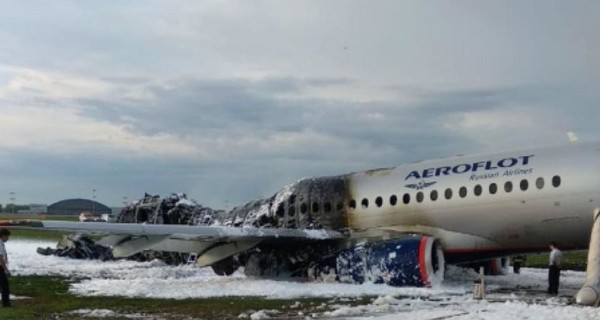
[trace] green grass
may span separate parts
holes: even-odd
[[[585,271],[587,262],[587,250],[577,250],[575,251],[563,251],[561,261],[563,271],[564,270],[574,270]],[[537,254],[532,254],[527,256],[525,263],[525,267],[542,268],[547,268],[549,259],[549,253],[539,253]]]
[[[58,241],[63,238],[61,237],[66,234],[70,234],[70,232],[57,231],[36,229],[10,229],[11,235],[13,239],[15,238],[22,238],[40,240],[54,240]]]
[[[79,216],[75,215],[63,215],[31,214],[20,214],[0,213],[0,220],[55,220],[74,221],[78,221]]]
[[[12,238],[24,238],[40,240],[60,240],[64,234],[68,234],[71,232],[56,231],[37,229],[12,229],[10,230]],[[0,214],[0,220],[50,220],[73,221],[78,221],[78,216],[70,215],[40,215],[18,214],[5,214]]]
[[[319,305],[332,300],[321,298],[311,298],[287,300],[279,299],[266,299],[262,297],[221,297],[177,300],[173,299],[132,298],[114,297],[80,297],[73,295],[68,292],[69,283],[73,283],[69,279],[51,276],[15,276],[10,279],[13,294],[30,298],[13,301],[13,308],[8,309],[0,308],[0,319],[80,319],[81,315],[69,314],[70,311],[81,309],[106,309],[111,310],[121,315],[120,317],[111,317],[102,319],[125,319],[126,314],[144,314],[145,318],[156,317],[167,319],[180,319],[184,318],[203,319],[237,319],[240,314],[266,309],[275,309],[282,312],[276,316],[280,319],[299,318],[298,312],[308,313],[328,311]],[[371,302],[373,297],[356,298],[351,304],[357,305]],[[297,301],[301,302],[299,308],[290,308]]]

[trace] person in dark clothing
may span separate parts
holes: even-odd
[[[551,250],[549,258],[549,264],[548,283],[549,281],[548,293],[554,295],[558,295],[559,282],[560,274],[561,258],[562,254],[558,248],[556,242],[553,242],[549,244],[550,251]]]
[[[526,259],[526,256],[524,255],[518,255],[513,257],[513,272],[517,274],[521,273],[520,272],[521,267],[523,266]]]
[[[11,274],[8,268],[8,256],[4,244],[8,240],[10,236],[10,232],[6,229],[0,229],[0,287],[3,307],[11,307],[10,298],[10,290],[8,280],[8,278]]]

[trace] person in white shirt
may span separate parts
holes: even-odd
[[[8,268],[8,257],[4,243],[9,239],[10,235],[10,231],[6,229],[0,229],[0,287],[3,307],[11,307],[10,298],[10,290],[8,280],[8,278],[11,274]]]
[[[549,245],[550,250],[551,250],[549,258],[549,266],[548,283],[549,281],[548,293],[554,295],[558,295],[559,282],[560,274],[561,258],[562,254],[558,248],[556,242],[551,242]]]

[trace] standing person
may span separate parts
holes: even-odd
[[[11,307],[10,298],[10,291],[9,287],[8,278],[11,274],[8,268],[8,256],[5,247],[4,243],[9,239],[10,235],[10,231],[6,229],[0,229],[0,287],[3,307]]]
[[[517,274],[521,273],[520,272],[521,267],[523,266],[526,259],[526,256],[524,255],[518,255],[513,257],[513,272]]]
[[[548,291],[549,294],[558,295],[559,281],[560,275],[561,257],[562,253],[558,248],[556,242],[551,242],[549,245],[550,250],[551,250],[549,258],[549,269],[548,280],[549,284]]]

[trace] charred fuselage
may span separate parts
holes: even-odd
[[[224,218],[222,224],[237,227],[250,226],[268,228],[315,229],[324,229],[342,231],[348,229],[346,209],[346,201],[348,197],[347,176],[335,176],[331,177],[309,178],[300,180],[285,187],[270,198],[253,201],[233,209]],[[294,243],[271,240],[262,242],[253,249],[239,254],[233,259],[229,259],[230,263],[243,266],[247,275],[265,277],[294,276],[305,277],[310,264],[323,257],[339,250],[347,245],[346,240],[316,241],[305,240]],[[216,266],[223,267],[223,263]]]
[[[270,198],[256,200],[235,208],[226,215],[224,224],[238,227],[247,226],[281,228],[318,229],[327,229],[342,230],[347,227],[347,217],[345,209],[345,202],[348,197],[347,176],[335,176],[333,177],[309,178],[300,180],[285,187]]]

